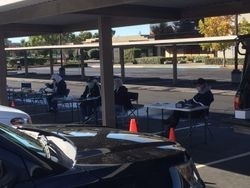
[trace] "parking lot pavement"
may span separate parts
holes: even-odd
[[[187,136],[189,132],[189,128],[185,121],[181,121],[176,130],[175,135],[176,133],[177,142],[181,143],[191,154],[203,179],[207,183],[207,187],[233,187],[246,187],[250,184],[249,180],[250,172],[249,165],[250,153],[250,136],[243,134],[234,132],[230,124],[226,123],[225,119],[232,116],[232,99],[233,95],[230,96],[217,93],[215,95],[215,102],[213,103],[209,119],[210,128],[212,135],[208,134],[207,144],[204,144],[204,124],[198,122],[198,128],[195,128],[193,132],[191,145]],[[131,89],[129,90],[140,92],[140,103],[144,104],[153,102],[157,99],[159,101],[175,101],[179,98],[190,97],[194,93],[183,90],[169,92],[154,89],[157,87],[149,87],[151,90],[145,90]],[[23,110],[31,114],[34,123],[71,123],[72,116],[71,111],[61,112],[55,116],[56,114],[46,112],[46,108],[36,107],[33,109],[28,106],[24,106]],[[154,133],[162,131],[161,116],[161,111],[150,111],[150,119],[146,120],[146,111],[142,108],[139,113],[140,117],[137,122],[138,128],[140,132],[147,132]],[[120,124],[119,128],[128,130],[129,126],[129,118],[122,127]],[[74,121],[78,121],[78,112],[75,111],[73,115]],[[169,114],[167,112],[163,118],[167,118]]]

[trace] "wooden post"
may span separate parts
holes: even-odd
[[[5,50],[4,37],[1,33],[0,36],[0,68],[1,72],[0,77],[0,104],[3,105],[8,106],[8,102],[7,91],[7,83],[6,79],[7,75],[7,71],[6,56]]]

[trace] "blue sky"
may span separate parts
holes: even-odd
[[[125,36],[132,35],[145,34],[149,34],[150,30],[149,25],[147,24],[143,25],[140,25],[124,27],[114,28],[112,28],[116,31],[115,36]],[[19,42],[23,39],[27,40],[27,37],[20,37],[16,38],[9,38],[9,40],[10,40],[15,43],[15,42]],[[94,31],[90,31],[93,32],[97,32],[96,30]]]

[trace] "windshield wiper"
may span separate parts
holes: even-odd
[[[46,158],[50,159],[51,157],[49,146],[48,141],[44,135],[38,135],[37,141],[38,140],[42,147],[44,152],[45,152]]]

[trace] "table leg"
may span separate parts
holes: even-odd
[[[207,132],[208,126],[207,128],[208,124],[206,117],[204,117],[204,124],[205,122],[204,129],[204,137],[205,141],[204,139],[205,143],[206,145],[207,143]]]
[[[193,128],[191,116],[191,112],[188,113],[189,127],[189,139],[190,149],[192,146],[192,130]]]
[[[162,131],[164,131],[164,127],[163,120],[164,117],[162,116],[164,116],[163,111],[163,109],[161,109],[162,117],[162,122],[161,120],[162,127]]]
[[[74,102],[71,102],[71,106],[72,114],[72,123],[74,120]]]
[[[146,110],[147,116],[147,131],[149,128],[149,122],[148,124],[149,116],[149,109],[148,106]]]

